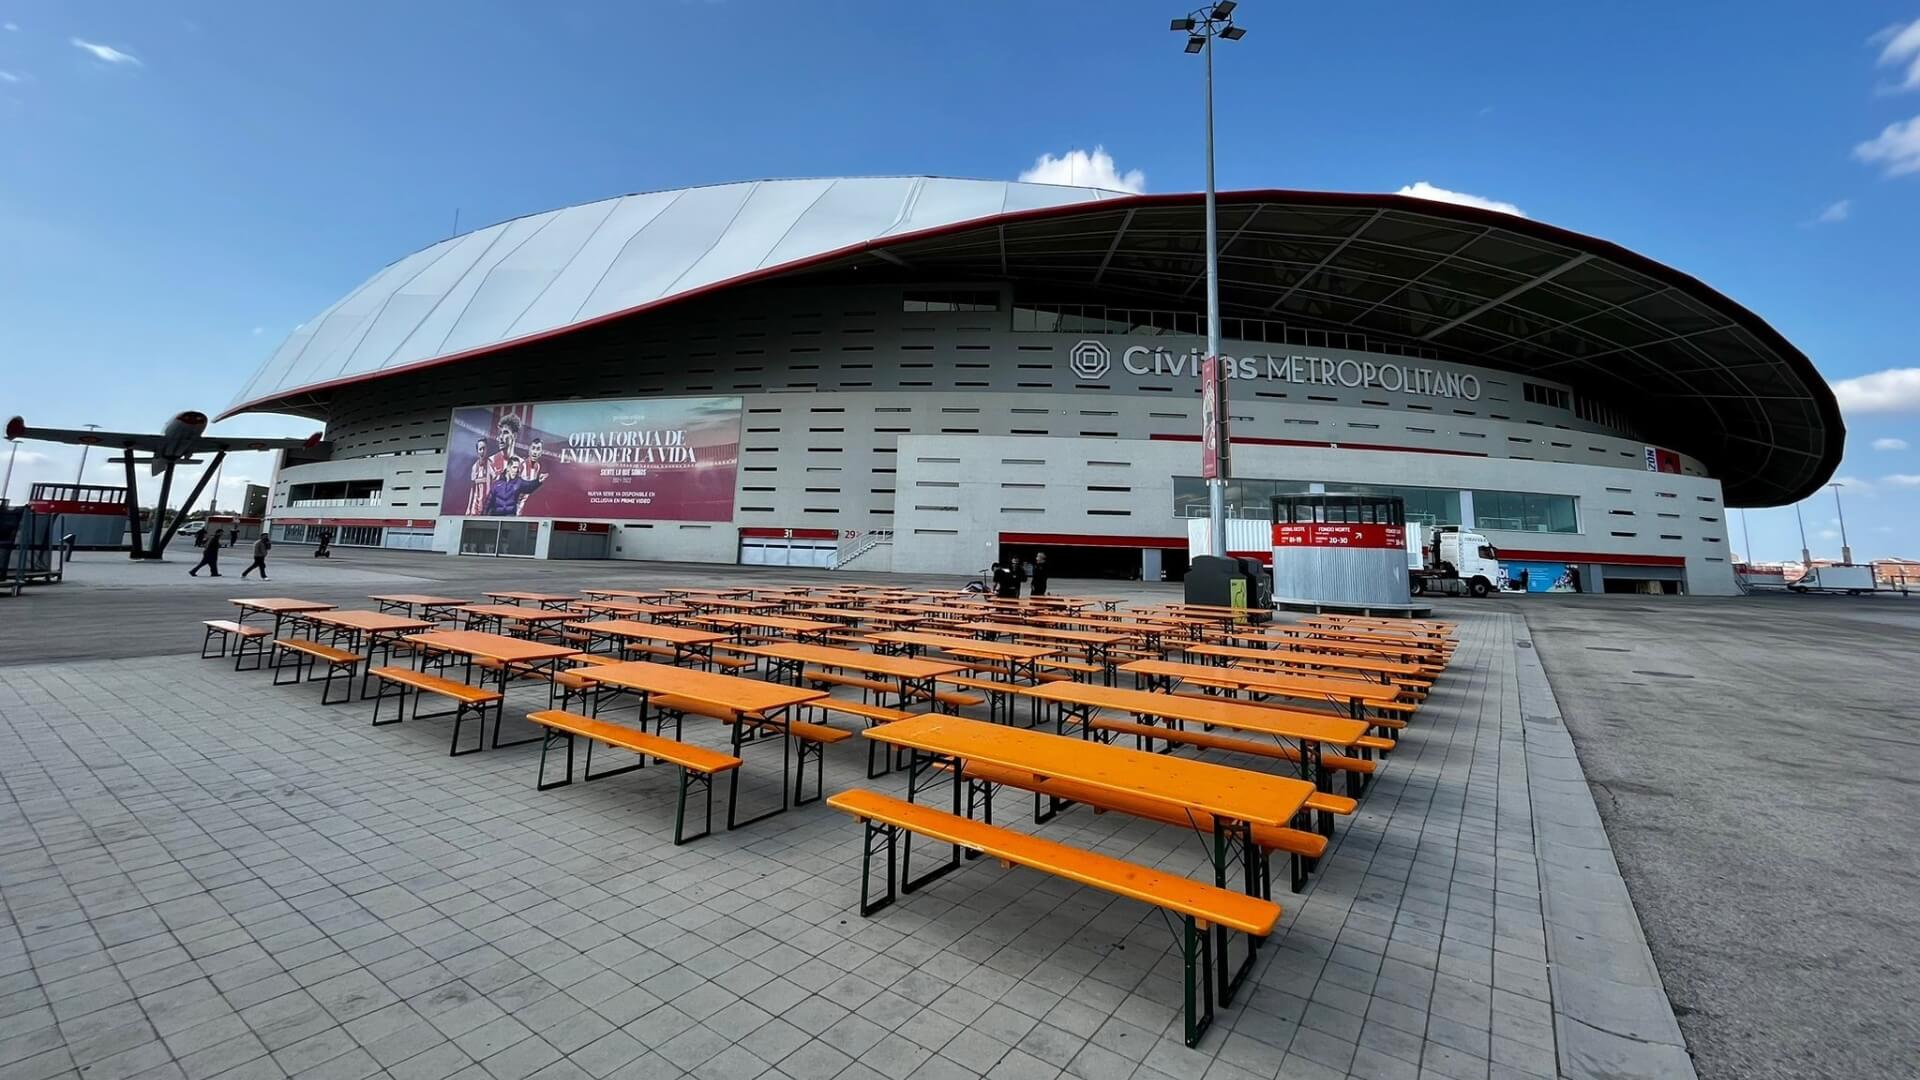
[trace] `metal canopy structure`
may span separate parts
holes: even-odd
[[[864,268],[889,279],[995,280],[1139,301],[1143,307],[1194,306],[1206,272],[1200,194],[1135,195],[1075,187],[923,178],[767,181],[626,197],[506,222],[434,245],[387,268],[287,340],[227,410],[323,413],[330,388],[500,351],[750,282],[829,276]],[[1397,195],[1262,190],[1219,195],[1221,301],[1228,316],[1363,333],[1368,339],[1467,363],[1561,381],[1628,414],[1650,440],[1699,458],[1721,482],[1731,506],[1773,506],[1806,497],[1828,479],[1841,458],[1845,430],[1834,396],[1805,355],[1753,313],[1692,277],[1607,242],[1500,212]]]

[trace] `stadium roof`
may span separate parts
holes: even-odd
[[[515,219],[436,243],[388,266],[291,335],[250,379],[226,413],[280,411],[323,416],[332,388],[499,351],[743,284],[869,265],[937,279],[1000,279],[1198,303],[1205,262],[1200,194],[1138,195],[1088,188],[978,180],[900,177],[758,181],[631,195]],[[1732,505],[1777,505],[1809,495],[1834,472],[1843,450],[1844,426],[1833,395],[1806,356],[1750,311],[1690,276],[1604,241],[1497,211],[1395,195],[1263,190],[1220,194],[1222,310],[1420,345],[1446,358],[1564,382],[1625,410],[1651,440],[1699,458],[1722,483]]]

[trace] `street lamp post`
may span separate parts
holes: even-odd
[[[1801,551],[1803,572],[1810,572],[1812,568],[1810,551],[1808,549],[1803,516],[1801,512],[1800,506],[1797,502],[1794,507],[1802,545]]]
[[[1218,248],[1214,154],[1213,93],[1213,45],[1216,38],[1234,41],[1245,36],[1245,30],[1232,22],[1232,14],[1237,5],[1235,0],[1223,0],[1171,21],[1171,30],[1187,34],[1185,52],[1205,54],[1205,141],[1206,163],[1205,216],[1207,331],[1206,370],[1211,380],[1203,392],[1211,396],[1212,410],[1203,409],[1203,446],[1212,446],[1212,454],[1204,453],[1213,473],[1208,477],[1211,553],[1219,557],[1227,554],[1224,492],[1230,469],[1229,436],[1224,365],[1219,364],[1221,325],[1219,301]]]
[[[75,484],[78,485],[84,482],[84,470],[90,445],[83,444],[82,452],[76,473]],[[98,430],[99,424],[88,423],[81,425],[91,431]]]
[[[1845,485],[1840,482],[1833,482],[1826,485],[1834,491],[1836,506],[1837,522],[1842,542],[1842,565],[1851,566],[1853,562],[1850,547],[1847,540],[1843,509],[1841,504],[1840,489]]]

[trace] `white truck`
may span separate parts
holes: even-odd
[[[1859,595],[1874,591],[1876,585],[1871,567],[1860,565],[1813,566],[1801,577],[1787,584],[1788,589],[1796,593],[1822,592],[1829,593],[1844,592],[1849,595]]]
[[[1504,586],[1504,571],[1498,560],[1496,550],[1483,535],[1454,526],[1442,526],[1430,529],[1416,523],[1406,525],[1406,535],[1410,591],[1415,595],[1435,593],[1484,597]]]

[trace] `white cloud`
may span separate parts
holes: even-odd
[[[18,32],[20,28],[17,24],[9,21],[10,22],[0,23],[0,29],[9,32]]]
[[[1882,165],[1887,176],[1897,176],[1920,171],[1920,115],[1906,121],[1890,124],[1876,138],[1857,144],[1853,150],[1854,157],[1865,163]]]
[[[1855,413],[1887,413],[1920,412],[1920,368],[1897,368],[1841,380],[1831,384],[1842,410]]]
[[[16,84],[22,82],[24,77],[18,74],[4,70],[0,70],[0,82],[11,84]]]
[[[1467,193],[1458,192],[1438,187],[1422,180],[1396,190],[1396,194],[1463,205],[1525,217],[1529,216],[1515,204]]]
[[[1847,495],[1871,497],[1874,493],[1873,483],[1864,479],[1848,475],[1836,475],[1828,482],[1840,484]]]
[[[1840,539],[1840,533],[1835,529],[1828,528],[1819,530],[1816,535],[1819,539],[1828,540]]]
[[[1831,224],[1843,222],[1849,219],[1851,210],[1850,199],[1841,199],[1831,204],[1821,211],[1814,219],[1814,224]]]
[[[1892,90],[1907,90],[1920,88],[1920,18],[1906,25],[1896,24],[1882,31],[1868,41],[1872,44],[1885,43],[1877,63],[1882,66],[1906,68],[1901,83]]]
[[[1144,174],[1139,168],[1120,173],[1113,158],[1098,144],[1091,152],[1075,148],[1057,157],[1051,154],[1043,154],[1035,160],[1034,165],[1020,173],[1018,179],[1023,182],[1084,186],[1134,193],[1144,192],[1146,182]]]
[[[130,65],[136,67],[144,66],[143,62],[133,55],[108,45],[91,42],[75,37],[70,39],[72,45],[90,54],[102,62],[117,65]]]
[[[1909,445],[1906,440],[1895,437],[1884,437],[1873,440],[1872,447],[1875,451],[1898,451],[1908,449]]]
[[[1882,482],[1890,485],[1902,487],[1920,487],[1920,474],[1890,474],[1882,478]]]
[[[253,327],[251,332],[253,336],[261,336],[264,332],[264,327],[258,326]]]

